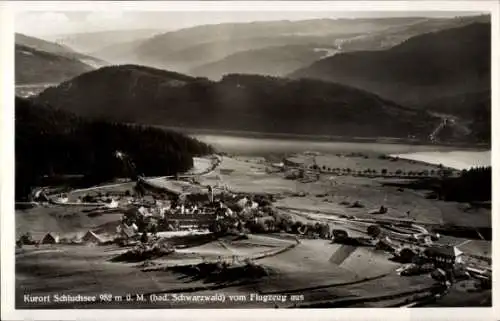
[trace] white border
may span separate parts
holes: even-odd
[[[256,12],[273,11],[315,11],[319,12],[332,11],[343,12],[374,11],[490,11],[497,6],[493,0],[485,1],[480,0],[458,1],[357,1],[350,1],[10,1],[9,6],[17,10],[30,11],[227,11],[252,11]]]
[[[260,310],[254,309],[212,310],[205,309],[191,310],[101,310],[14,310],[14,303],[14,245],[15,241],[14,208],[14,103],[14,78],[13,21],[14,13],[21,10],[40,11],[211,11],[366,11],[482,11],[491,13],[492,23],[492,114],[493,124],[500,119],[498,90],[499,86],[499,3],[495,1],[306,1],[216,1],[212,2],[202,1],[171,2],[149,1],[130,2],[72,1],[49,1],[45,2],[27,1],[21,2],[0,2],[0,66],[2,87],[0,92],[1,106],[1,175],[0,195],[1,259],[1,320],[93,320],[97,319],[140,320],[156,320],[162,318],[171,320],[214,319],[240,320],[269,319],[288,320],[292,319],[363,320],[407,320],[411,319],[428,320],[489,320],[500,319],[499,302],[496,293],[500,286],[494,283],[493,308],[462,308],[458,309],[444,308],[406,309],[399,308],[387,309],[316,309]],[[493,126],[492,162],[493,166],[493,195],[497,195],[500,190],[500,174],[496,165],[500,150],[499,146],[500,128]],[[492,244],[494,261],[500,252],[498,235],[494,232]],[[498,198],[493,198],[493,213],[500,213]],[[499,226],[500,219],[497,214],[492,217],[492,226]],[[500,280],[499,269],[494,265],[494,280]]]

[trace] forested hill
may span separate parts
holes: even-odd
[[[218,82],[136,65],[123,65],[103,68],[79,76],[56,87],[49,88],[36,97],[36,101],[79,114],[114,121],[130,122],[178,127],[223,130],[253,131],[267,133],[279,133],[344,136],[349,137],[395,137],[406,138],[410,135],[426,137],[440,121],[426,112],[409,109],[365,91],[339,84],[313,80],[294,80],[254,75],[228,75]]]
[[[383,51],[369,51],[345,53],[336,55],[317,61],[310,66],[296,71],[289,76],[293,78],[313,78],[342,83],[367,90],[402,104],[423,107],[433,100],[464,93],[490,90],[491,60],[491,25],[487,23],[474,23],[466,26],[416,36],[399,45]]]
[[[93,70],[93,67],[84,63],[79,60],[60,55],[42,51],[25,46],[15,44],[15,85],[49,83],[56,83],[64,81],[88,71]]]
[[[36,104],[29,100],[16,97],[15,106],[15,158],[16,200],[27,195],[32,187],[37,186],[44,175],[83,174],[87,183],[93,184],[119,177],[126,177],[130,173],[116,155],[117,150],[124,153],[135,163],[137,174],[143,174],[147,176],[167,175],[188,170],[193,166],[192,157],[213,152],[211,146],[175,132],[152,128],[120,124],[102,121],[93,121],[84,119],[67,112]]]

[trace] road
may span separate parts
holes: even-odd
[[[177,177],[182,178],[188,178],[198,176],[203,176],[211,174],[220,164],[222,158],[218,155],[212,155],[219,160],[215,163],[211,163],[215,166],[210,166],[210,168],[204,170],[203,172],[190,174],[180,175]],[[71,193],[80,192],[85,192],[105,188],[116,187],[123,186],[132,182],[132,180],[126,182],[106,185],[100,185],[92,187],[81,189],[76,189],[71,191]],[[163,179],[174,178],[177,176],[162,176],[158,177],[146,177],[145,180],[148,181],[161,180]]]
[[[448,127],[452,127],[456,130],[461,132],[466,135],[470,133],[470,129],[461,122],[459,118],[453,115],[437,113],[430,113],[434,116],[441,118],[441,122],[429,136],[433,141],[439,141],[439,137],[438,136],[441,131],[445,128]]]

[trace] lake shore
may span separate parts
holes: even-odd
[[[475,167],[491,166],[491,151],[479,151],[475,152],[465,151],[433,151],[429,152],[422,152],[403,154],[393,154],[389,156],[410,160],[432,164],[441,164],[446,167],[454,168],[459,170],[468,169]]]
[[[190,128],[170,126],[154,125],[147,125],[154,127],[177,131],[198,138],[202,138],[207,136],[212,137],[224,137],[262,139],[271,139],[290,140],[314,142],[348,142],[369,143],[392,144],[397,144],[417,146],[431,146],[434,148],[457,148],[469,150],[487,150],[491,149],[491,144],[485,143],[477,144],[453,142],[449,143],[440,142],[439,144],[433,144],[427,140],[391,137],[361,137],[330,135],[308,134],[283,133],[275,132],[263,132],[215,129],[197,128]],[[144,124],[133,124],[142,126]]]

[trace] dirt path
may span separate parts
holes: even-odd
[[[286,290],[259,292],[261,294],[288,294],[293,293],[310,291],[322,289],[352,285],[358,284],[375,280],[383,278],[390,274],[385,273],[380,275],[379,275],[354,281],[337,283],[319,285],[317,286],[305,287],[287,290]]]

